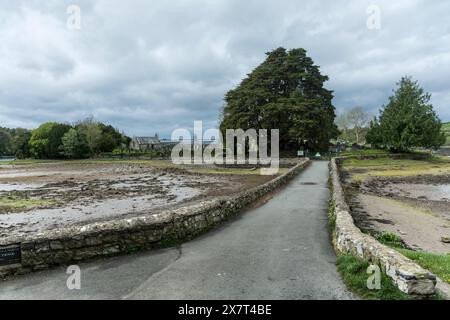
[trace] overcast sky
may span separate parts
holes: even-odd
[[[327,87],[335,92],[334,104],[339,112],[354,106],[361,106],[374,113],[385,103],[396,83],[404,74],[414,76],[432,96],[432,102],[441,119],[450,122],[450,2],[423,0],[370,1],[236,0],[199,0],[171,1],[141,0],[118,1],[108,0],[87,1],[36,0],[16,1],[0,0],[0,126],[32,128],[45,121],[74,121],[92,115],[98,120],[110,123],[131,135],[150,135],[158,132],[167,138],[174,128],[192,128],[194,120],[204,120],[204,127],[216,127],[225,92],[237,85],[243,77],[265,59],[265,52],[281,46],[288,48],[305,48],[324,74],[330,77]],[[67,27],[67,7],[75,3],[81,10],[81,30],[74,30]],[[381,29],[369,29],[367,9],[373,4],[377,5],[381,13]]]

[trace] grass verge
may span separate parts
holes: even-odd
[[[438,254],[420,251],[415,251],[401,248],[397,248],[398,251],[424,268],[430,271],[441,278],[444,281],[450,284],[450,254]]]
[[[377,236],[377,240],[386,245],[398,251],[405,256],[410,259],[414,261],[419,265],[424,268],[430,271],[439,277],[445,282],[450,283],[450,254],[440,254],[432,253],[421,251],[416,251],[408,249],[404,244],[401,238],[394,234],[385,232]]]
[[[352,172],[352,181],[363,181],[372,177],[394,177],[424,175],[439,175],[450,174],[450,158],[438,156],[434,156],[427,159],[420,160],[404,159],[394,159],[389,157],[385,157],[373,159],[366,159],[350,158],[343,161],[342,166],[346,171]]]
[[[370,265],[368,262],[356,257],[352,255],[340,255],[337,260],[337,269],[347,287],[362,298],[370,300],[412,300],[414,298],[402,292],[393,284],[391,279],[381,271],[381,289],[377,290],[372,290],[368,289],[367,282],[369,275],[367,271]]]
[[[388,151],[380,149],[369,149],[365,150],[356,150],[346,151],[342,152],[341,156],[363,156],[388,155],[389,153]]]

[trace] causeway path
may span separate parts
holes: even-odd
[[[328,188],[328,161],[314,161],[310,166],[270,198],[266,203],[236,216],[218,228],[194,240],[177,247],[105,259],[81,264],[81,290],[68,290],[66,283],[68,276],[64,267],[23,276],[0,283],[0,299],[244,299],[355,299],[354,295],[349,292],[338,275],[335,264],[336,256],[330,243],[327,219],[327,209],[330,192]]]

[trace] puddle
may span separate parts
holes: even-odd
[[[35,188],[39,186],[35,186],[24,184],[4,184],[0,183],[0,192],[19,191],[34,189]]]

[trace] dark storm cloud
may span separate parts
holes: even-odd
[[[446,17],[450,4],[438,1],[338,1],[198,1],[194,0],[180,1],[55,1],[17,1],[0,4],[0,125],[34,127],[44,121],[54,120],[72,122],[90,115],[119,127],[131,135],[160,133],[166,137],[176,127],[192,127],[194,120],[203,120],[206,126],[216,126],[224,95],[264,59],[264,53],[279,46],[288,48],[303,47],[330,78],[327,87],[335,91],[334,105],[340,110],[359,105],[375,113],[387,99],[396,83],[403,75],[412,75],[432,94],[434,106],[443,120],[450,120],[450,90],[447,79],[450,72],[450,22]],[[82,11],[81,30],[73,31],[66,28],[67,8],[71,4],[78,4]],[[369,30],[366,25],[367,9],[373,3],[381,9],[381,30]]]

